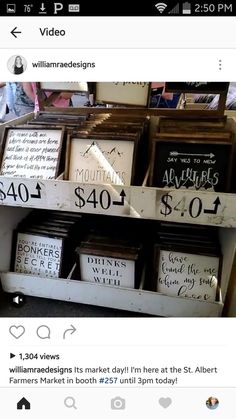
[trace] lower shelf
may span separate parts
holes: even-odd
[[[211,303],[190,299],[179,298],[166,296],[158,293],[141,290],[118,288],[85,282],[65,279],[44,278],[36,276],[26,275],[8,272],[9,273],[1,273],[1,281],[3,290],[8,293],[13,293],[20,292],[26,295],[78,303],[112,308],[166,317],[216,317],[221,316],[223,306],[223,302],[217,302]]]

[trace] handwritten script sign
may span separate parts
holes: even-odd
[[[211,302],[215,301],[218,281],[219,261],[219,257],[213,256],[208,256],[164,250],[160,250],[157,284],[157,291],[166,295],[187,298],[191,298]]]
[[[62,142],[62,129],[40,129],[36,128],[32,129],[17,128],[7,129],[5,146],[1,166],[0,174],[3,176],[42,179],[54,179],[57,175],[60,154]]]
[[[66,92],[87,92],[88,90],[88,86],[87,82],[41,82],[40,84],[40,88],[43,90],[53,91]]]
[[[100,82],[96,84],[96,100],[99,101],[110,103],[129,105],[137,106],[141,106],[145,107],[148,106],[149,93],[149,89],[150,83],[146,82]]]
[[[15,272],[22,273],[30,274],[48,277],[53,277],[58,278],[60,273],[61,260],[62,254],[62,239],[53,238],[34,235],[32,234],[18,233],[17,237],[16,250],[15,263],[14,268]]]
[[[131,181],[134,147],[134,141],[129,141],[116,139],[114,140],[87,139],[71,138],[71,147],[69,167],[69,180],[84,183],[97,183],[125,185],[130,185]]]

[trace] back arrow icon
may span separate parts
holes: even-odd
[[[17,35],[15,34],[21,34],[22,32],[21,31],[17,31],[17,27],[15,27],[11,32],[12,35],[16,38],[17,38]]]

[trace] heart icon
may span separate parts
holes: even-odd
[[[14,338],[18,339],[25,333],[25,329],[24,326],[21,325],[17,326],[14,325],[9,328],[10,335],[11,334]]]
[[[159,399],[159,403],[162,407],[166,409],[167,408],[171,405],[172,401],[172,399],[168,397],[167,398],[163,398],[163,397]]]

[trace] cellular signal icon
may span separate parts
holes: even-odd
[[[170,10],[168,14],[172,15],[176,15],[175,14],[177,15],[180,14],[180,7],[179,3],[177,4],[176,5],[172,10]]]
[[[155,4],[155,6],[159,13],[162,14],[167,7],[167,4],[163,3],[159,3]]]

